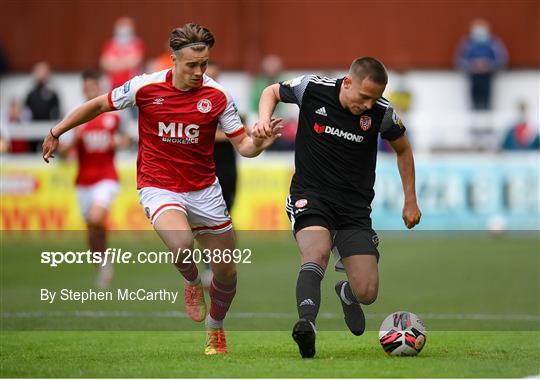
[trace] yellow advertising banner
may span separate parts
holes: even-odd
[[[2,165],[0,181],[1,181],[0,230],[78,230],[86,228],[80,213],[74,183],[76,171],[76,162],[57,162],[47,165],[37,161],[9,162]],[[292,172],[291,168],[283,163],[258,163],[242,164],[239,169],[239,178],[235,206],[232,213],[235,230],[282,230],[290,228],[284,209],[284,205]],[[151,225],[145,215],[137,197],[135,166],[134,162],[123,162],[118,165],[121,185],[119,193],[112,206],[108,224],[111,230],[130,230],[151,229]]]

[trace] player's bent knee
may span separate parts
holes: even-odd
[[[376,285],[368,284],[366,285],[362,285],[355,287],[354,285],[352,288],[353,292],[360,303],[367,305],[374,303],[376,301],[378,294],[378,289]]]

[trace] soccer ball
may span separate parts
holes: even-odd
[[[379,340],[386,353],[393,356],[414,356],[418,354],[426,344],[426,334],[425,325],[419,317],[412,313],[404,311],[399,311],[391,314],[382,322],[379,332]]]

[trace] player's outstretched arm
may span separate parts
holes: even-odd
[[[279,84],[274,84],[265,88],[262,93],[259,103],[259,120],[252,130],[252,136],[257,138],[272,137],[273,133],[271,125],[271,118],[276,107],[280,100],[279,89]]]
[[[53,154],[59,143],[59,138],[62,134],[75,127],[91,120],[100,114],[112,110],[108,103],[107,94],[104,94],[86,102],[78,107],[58,124],[50,130],[48,134],[45,138],[42,145],[42,155],[44,160],[48,163],[50,158],[54,158]]]
[[[276,139],[280,137],[283,126],[279,123],[283,120],[275,117],[270,120],[269,126],[271,130],[271,136],[267,137],[265,136],[261,138],[253,136],[253,133],[243,133],[230,139],[231,142],[240,155],[250,158],[258,156],[261,152],[271,146]],[[253,129],[257,127],[256,123]]]
[[[390,143],[397,155],[397,162],[403,187],[404,195],[404,204],[402,217],[407,228],[412,228],[420,222],[421,213],[417,203],[415,187],[415,173],[413,153],[408,138],[404,135],[391,142]]]

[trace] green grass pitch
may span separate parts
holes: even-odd
[[[241,232],[238,245],[252,250],[251,264],[240,264],[238,292],[227,322],[229,353],[223,357],[204,357],[203,352],[205,335],[203,326],[191,322],[183,313],[182,303],[152,302],[62,302],[49,305],[39,301],[39,290],[69,288],[80,290],[93,287],[93,265],[67,265],[52,269],[39,262],[40,251],[84,249],[84,236],[79,233],[34,234],[26,235],[2,233],[0,377],[378,377],[522,377],[540,374],[540,238],[532,234],[512,233],[494,238],[483,233],[407,233],[381,232],[380,290],[377,302],[365,308],[368,332],[358,338],[346,331],[333,284],[344,275],[328,270],[322,286],[322,304],[318,321],[317,354],[314,360],[301,360],[289,333],[295,319],[294,290],[299,261],[294,243],[289,232]],[[378,344],[377,329],[385,316],[398,309],[417,313],[424,321],[428,330],[427,345],[418,357],[411,358],[388,357]],[[117,266],[114,287],[180,290],[181,281],[171,265],[124,264]],[[110,246],[135,251],[165,249],[153,234],[124,232],[111,234]]]

